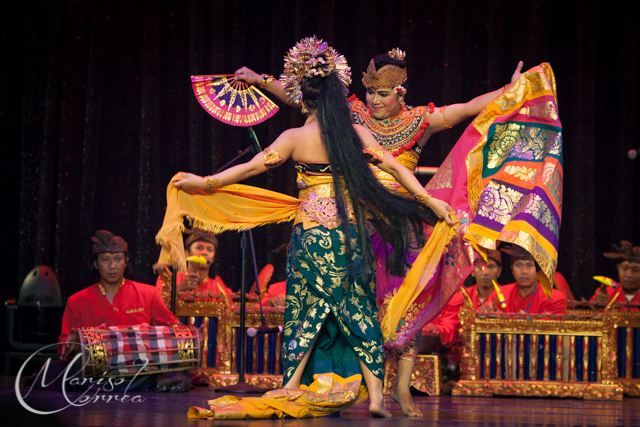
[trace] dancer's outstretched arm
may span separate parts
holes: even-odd
[[[269,169],[265,162],[265,151],[255,155],[253,159],[248,162],[232,167],[211,177],[219,181],[216,188],[236,183],[265,172]],[[290,158],[294,147],[294,139],[292,135],[293,128],[282,133],[267,150],[279,153],[280,159],[272,167],[278,166]],[[172,181],[175,187],[182,190],[203,189],[209,188],[205,178],[194,174],[182,172],[175,175]]]
[[[428,116],[430,124],[426,132],[429,135],[439,132],[454,126],[468,119],[476,116],[493,100],[503,92],[503,88],[479,96],[465,103],[453,104],[445,107],[441,107]],[[522,74],[521,71],[524,62],[520,61],[517,66],[511,78],[511,84]]]
[[[377,166],[384,171],[390,174],[412,194],[417,195],[425,192],[424,188],[417,179],[412,172],[398,162],[390,153],[385,150],[383,159]],[[451,218],[449,214],[453,210],[448,203],[434,197],[430,197],[426,204],[440,219],[444,219],[450,226],[456,224]],[[354,125],[362,141],[365,148],[382,148],[368,130],[364,127],[360,125]]]

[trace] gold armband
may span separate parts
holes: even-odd
[[[219,179],[214,177],[215,176],[206,176],[204,179],[206,184],[209,189],[217,189],[221,187],[222,185]]]
[[[429,200],[433,196],[431,194],[425,191],[424,193],[420,193],[416,194],[413,195],[414,199],[421,204],[427,206],[427,204]]]
[[[443,125],[445,128],[446,129],[451,129],[452,127],[446,120],[444,116],[444,113],[447,107],[447,105],[444,105],[440,107],[439,110],[442,115]]]
[[[265,166],[269,169],[275,168],[284,162],[284,160],[277,151],[271,150],[268,146],[263,152]]]
[[[383,147],[379,146],[375,147],[372,147],[364,149],[363,152],[371,157],[371,163],[376,164],[382,162],[384,157],[385,152],[388,152]]]
[[[274,77],[266,74],[263,74],[262,77],[263,78],[259,85],[260,88],[262,89],[266,89],[275,79]]]

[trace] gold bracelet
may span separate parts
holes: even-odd
[[[222,185],[219,179],[213,176],[206,176],[204,179],[206,184],[209,189],[217,189],[221,187]]]
[[[444,116],[444,111],[446,110],[447,106],[448,105],[444,105],[440,107],[439,110],[442,115],[443,125],[445,128],[446,129],[451,129],[452,127],[446,120]]]
[[[509,88],[510,90],[510,86],[513,84],[510,83],[508,84],[506,84],[502,89],[502,93],[506,92]]]
[[[272,76],[270,76],[266,74],[264,74],[262,75],[263,79],[259,85],[259,86],[261,89],[265,89],[276,79]]]
[[[427,206],[427,204],[429,200],[433,196],[431,194],[425,191],[424,193],[420,193],[416,194],[413,195],[414,199],[421,204]]]

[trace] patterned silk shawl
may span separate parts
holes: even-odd
[[[402,283],[397,286],[390,282],[380,303],[381,323],[386,348],[402,348],[425,325],[440,313],[471,271],[479,255],[486,259],[485,249],[494,249],[500,241],[516,244],[530,252],[542,269],[537,275],[545,293],[550,297],[556,265],[562,202],[562,135],[557,106],[555,77],[549,64],[544,63],[522,74],[516,82],[487,106],[465,131],[426,188],[435,197],[449,202],[460,221],[453,230],[443,229],[441,222],[431,231],[430,242],[422,251],[423,256],[431,248],[435,249],[426,257],[418,257]]]
[[[484,256],[484,249],[495,249],[499,241],[515,244],[530,252],[541,268],[538,277],[546,295],[550,297],[556,268],[561,217],[563,172],[562,157],[562,131],[557,105],[555,76],[549,64],[544,63],[522,74],[512,86],[488,105],[466,130],[426,188],[435,196],[448,201],[459,216],[470,219],[464,238]]]

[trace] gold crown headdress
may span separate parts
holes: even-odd
[[[378,70],[376,70],[374,58],[369,63],[366,74],[363,71],[363,84],[367,89],[371,88],[375,89],[385,87],[394,88],[400,86],[407,81],[407,73],[406,68],[402,68],[389,64],[382,67]],[[388,52],[389,57],[403,61],[406,53],[398,48],[396,48]]]
[[[302,95],[300,88],[303,78],[310,78],[314,76],[327,76],[335,72],[345,88],[345,93],[348,92],[347,88],[351,82],[351,70],[344,56],[337,52],[325,42],[315,36],[305,38],[299,42],[291,49],[285,57],[285,61],[284,70],[280,78],[281,83],[290,100],[301,105]]]

